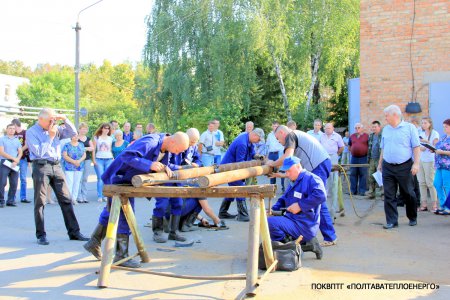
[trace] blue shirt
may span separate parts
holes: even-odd
[[[144,136],[129,146],[115,158],[109,167],[105,171],[102,176],[102,179],[105,184],[111,184],[130,183],[133,176],[142,174],[146,174],[151,172],[150,168],[153,162],[157,161],[158,157],[160,153],[163,140],[166,134],[150,134]]]
[[[23,147],[22,146],[19,140],[15,135],[11,138],[10,138],[6,135],[0,138],[0,146],[4,147],[3,151],[7,154],[14,157],[15,159],[18,155],[18,149]],[[0,159],[6,159],[6,158],[0,155]]]
[[[227,151],[222,159],[221,164],[240,162],[252,160],[255,153],[253,145],[249,140],[249,133],[242,133],[232,142]]]
[[[67,155],[71,158],[75,160],[77,160],[81,159],[81,158],[85,152],[85,148],[83,144],[84,143],[78,142],[78,146],[74,146],[70,143],[65,144],[63,147],[62,152],[66,152]],[[65,160],[64,165],[64,169],[67,171],[82,171],[84,168],[84,161],[82,162],[81,163],[78,167],[71,163]]]
[[[380,147],[383,149],[383,159],[388,163],[395,164],[399,164],[403,163],[407,161],[413,157],[413,148],[420,146],[420,142],[417,130],[415,126],[409,123],[403,121],[395,128],[390,125],[386,125],[383,130],[382,135]]]
[[[304,172],[300,173],[296,181],[291,185],[287,189],[283,196],[281,196],[272,208],[274,210],[279,210],[282,208],[286,208],[295,203],[299,204],[301,210],[297,215],[287,211],[284,217],[292,220],[299,226],[300,230],[304,236],[305,240],[309,240],[316,236],[320,222],[320,216],[321,204],[326,201],[326,193],[323,181],[320,177],[305,170]]]
[[[76,130],[74,126],[69,119],[65,119],[65,127],[59,126],[58,131],[55,137],[51,140],[49,136],[48,130],[44,129],[37,123],[27,130],[26,135],[26,143],[29,149],[30,153],[30,159],[32,160],[45,159],[51,161],[56,161],[61,159],[61,154],[60,137],[71,137],[75,134]]]

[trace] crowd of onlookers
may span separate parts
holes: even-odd
[[[73,204],[88,202],[87,191],[87,179],[93,165],[97,178],[97,202],[107,201],[102,192],[103,186],[101,176],[116,157],[127,147],[145,134],[156,133],[155,124],[148,123],[144,131],[143,124],[137,122],[133,131],[130,122],[125,122],[120,129],[117,121],[113,120],[108,123],[102,123],[95,131],[91,137],[87,136],[89,129],[86,123],[79,124],[77,136],[69,137],[60,136],[61,161]],[[356,123],[352,134],[346,129],[340,134],[336,132],[332,123],[323,124],[320,119],[315,119],[311,130],[306,132],[316,138],[327,151],[333,164],[350,164],[350,192],[355,195],[361,195],[373,199],[383,194],[372,174],[376,173],[379,163],[383,129],[380,121],[374,119],[368,132],[361,123]],[[450,189],[450,120],[443,121],[444,135],[440,136],[435,129],[431,118],[425,116],[420,120],[415,116],[409,120],[417,129],[421,143],[420,150],[420,167],[418,173],[414,176],[416,197],[419,205],[419,211],[431,210],[437,214],[449,215],[450,211],[444,204]],[[20,181],[20,202],[29,203],[26,193],[26,178],[28,170],[29,155],[25,141],[25,132],[19,119],[15,119],[6,127],[6,134],[0,138],[0,206],[16,206],[15,195]],[[220,163],[225,144],[224,133],[219,129],[220,121],[216,119],[208,122],[207,129],[201,134],[198,149],[201,154],[201,160],[204,166]],[[272,131],[254,147],[256,153],[265,156],[270,160],[276,160],[282,156],[284,147],[276,140],[274,132],[280,123],[272,122]],[[334,171],[328,179],[329,195],[332,215],[343,210],[343,203],[337,203],[338,199],[336,189],[330,188],[337,185],[338,173]],[[246,122],[244,131],[251,132],[254,128],[253,122]],[[292,129],[297,129],[296,121],[290,121],[285,125]],[[10,188],[6,200],[4,190],[9,179]],[[281,184],[283,193],[285,188],[283,177]],[[270,182],[274,184],[276,179],[271,177]],[[50,196],[48,202],[53,202]]]

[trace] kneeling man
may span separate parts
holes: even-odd
[[[272,240],[286,242],[293,239],[296,240],[301,234],[304,242],[301,248],[305,251],[313,251],[319,260],[322,256],[322,252],[316,236],[317,232],[319,228],[321,204],[326,201],[326,192],[323,182],[321,178],[302,168],[299,158],[292,156],[285,159],[280,170],[286,172],[286,176],[293,182],[272,208],[275,211],[286,210],[285,216],[269,216],[268,221],[270,235]]]

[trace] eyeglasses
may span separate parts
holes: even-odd
[[[103,129],[108,129],[109,131],[110,127],[103,127]]]

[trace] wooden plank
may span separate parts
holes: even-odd
[[[258,260],[259,240],[260,218],[260,208],[259,195],[252,195],[250,201],[250,221],[249,228],[248,245],[247,258],[246,281],[246,292],[247,296],[254,296],[254,291],[258,278]]]
[[[104,288],[108,286],[111,267],[115,253],[116,245],[116,239],[121,203],[120,199],[117,195],[113,196],[110,210],[110,214],[108,222],[107,229],[105,237],[105,242],[103,251],[101,264],[97,286],[101,288]]]
[[[146,250],[144,242],[140,234],[137,224],[135,216],[130,203],[128,197],[121,196],[122,205],[122,209],[128,223],[136,245],[139,254],[142,262],[147,264],[150,260],[149,256]]]
[[[194,198],[200,198],[204,197],[211,198],[220,198],[233,196],[234,197],[248,197],[252,194],[260,194],[264,197],[275,197],[276,187],[277,186],[268,184],[266,185],[242,186],[225,186],[205,188],[187,187],[172,187],[150,186],[139,187],[139,188],[128,185],[104,185],[103,191],[103,195],[111,197],[116,194],[120,194],[127,197],[171,197]]]
[[[242,169],[219,173],[202,176],[197,178],[198,185],[201,187],[210,187],[245,179],[262,175],[269,174],[273,169],[272,167],[266,165],[262,166],[259,166]]]

